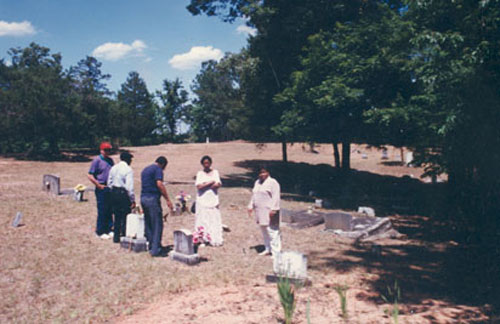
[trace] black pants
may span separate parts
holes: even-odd
[[[113,240],[116,244],[120,242],[120,236],[125,236],[126,228],[126,217],[130,212],[131,202],[127,192],[124,188],[114,187],[111,190],[112,209],[114,216],[114,233]]]
[[[156,256],[161,253],[161,241],[163,229],[163,224],[162,209],[160,199],[160,197],[150,196],[141,196],[141,204],[144,212],[145,220],[145,236],[148,241],[151,255]]]

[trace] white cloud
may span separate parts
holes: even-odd
[[[236,29],[237,33],[240,34],[247,34],[253,36],[255,36],[257,32],[257,29],[250,27],[246,25],[239,25]]]
[[[135,40],[132,44],[118,43],[114,43],[108,42],[103,44],[99,46],[93,50],[92,55],[97,58],[105,60],[114,61],[124,58],[128,56],[144,56],[143,52],[147,47],[143,41],[139,40]]]
[[[196,68],[203,62],[209,60],[218,60],[223,57],[223,53],[220,49],[214,48],[211,46],[196,46],[191,48],[189,52],[175,55],[168,61],[173,68],[181,70],[187,70]]]
[[[9,22],[1,20],[0,21],[0,36],[21,36],[32,35],[36,33],[35,29],[29,21],[15,22]]]

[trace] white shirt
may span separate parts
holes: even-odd
[[[280,185],[275,179],[268,176],[268,178],[261,183],[259,179],[255,182],[252,192],[252,196],[250,201],[248,205],[248,209],[253,210],[255,209],[255,214],[256,220],[259,224],[264,225],[269,225],[269,215],[270,211],[280,211]]]
[[[207,188],[203,188],[205,189],[197,190],[197,197],[196,201],[197,205],[208,207],[215,207],[219,205],[219,199],[217,189]],[[208,173],[204,171],[198,171],[196,178],[195,185],[197,186],[204,183],[214,181],[217,183],[221,184],[220,177],[218,171],[215,169]]]
[[[125,188],[130,198],[131,202],[135,202],[134,186],[133,179],[133,171],[129,165],[125,161],[121,161],[114,165],[111,169],[109,173],[107,184],[109,188],[116,187]]]

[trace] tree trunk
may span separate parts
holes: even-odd
[[[342,144],[342,169],[347,170],[351,169],[350,168],[350,142],[346,141],[343,141]]]
[[[287,144],[285,140],[283,143],[282,141],[282,161],[284,162],[288,162],[287,155]]]
[[[334,153],[334,165],[336,168],[340,168],[341,167],[340,160],[340,155],[338,147],[338,143],[337,142],[333,142],[332,144]]]
[[[404,164],[406,163],[404,155],[404,148],[402,147],[401,146],[400,151],[401,162]]]

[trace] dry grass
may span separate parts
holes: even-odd
[[[0,272],[0,322],[25,323],[56,322],[103,322],[111,319],[153,322],[202,322],[217,323],[232,318],[232,322],[275,322],[280,319],[279,303],[274,285],[266,285],[262,278],[272,270],[271,258],[258,257],[252,248],[261,242],[260,232],[246,214],[246,205],[250,196],[249,184],[252,176],[251,171],[235,162],[258,160],[279,160],[281,151],[278,144],[269,144],[259,149],[252,143],[230,142],[232,143],[167,145],[129,149],[135,156],[133,163],[137,194],[140,190],[139,172],[159,155],[166,155],[169,160],[165,180],[177,183],[166,186],[172,197],[182,189],[194,196],[193,178],[199,168],[199,158],[206,153],[211,155],[223,178],[232,179],[231,185],[220,190],[223,221],[232,231],[224,234],[225,244],[220,248],[205,248],[199,253],[208,260],[192,268],[165,258],[152,258],[146,253],[136,254],[125,251],[109,241],[100,240],[94,236],[96,213],[94,193],[86,193],[89,202],[77,203],[67,196],[51,197],[40,191],[42,174],[59,174],[63,188],[71,188],[79,183],[89,184],[85,177],[90,162],[31,162],[0,158],[0,235],[2,242],[0,250],[1,267]],[[355,247],[349,242],[321,232],[320,227],[298,230],[283,227],[284,248],[308,254],[313,287],[300,290],[296,316],[305,323],[305,302],[310,297],[313,323],[341,321],[338,305],[333,285],[342,284],[350,286],[348,304],[351,321],[360,323],[389,321],[378,295],[394,277],[409,275],[411,284],[417,284],[420,275],[432,276],[432,271],[440,271],[439,255],[419,263],[421,256],[411,251],[424,245],[416,240],[386,242],[387,251],[398,250],[385,261],[370,259],[365,247]],[[403,321],[424,323],[433,321],[429,316],[439,309],[442,322],[475,317],[484,319],[480,308],[440,301],[418,308],[425,300],[433,300],[432,292],[422,295],[423,288],[415,292],[416,297],[403,306]],[[399,177],[404,174],[421,175],[421,169],[380,164],[380,151],[363,149],[370,155],[366,161],[354,152],[352,162],[353,168]],[[318,154],[305,152],[299,144],[290,147],[289,157],[293,162],[311,165],[332,164],[331,147],[325,145],[318,148]],[[172,230],[180,228],[191,229],[194,223],[193,216],[169,217],[164,231],[163,245],[172,244]],[[170,305],[171,317],[156,317],[148,310],[149,317],[138,311],[148,305],[159,305],[156,310],[165,312],[160,305]],[[284,208],[301,209],[311,204],[306,197],[283,201]],[[17,211],[23,212],[23,226],[15,229],[9,225]],[[189,301],[191,297],[194,304],[186,316],[177,307],[184,307],[179,300]],[[405,274],[405,262],[414,263],[417,270]],[[405,278],[399,281],[405,294]],[[404,309],[419,310],[415,316]],[[440,245],[425,245],[436,251]],[[138,314],[130,319],[125,315]],[[399,153],[391,150],[391,157]]]

